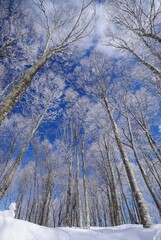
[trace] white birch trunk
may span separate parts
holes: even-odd
[[[131,166],[130,161],[124,148],[120,138],[118,128],[112,115],[110,109],[108,101],[108,99],[104,98],[103,98],[106,109],[110,119],[115,136],[116,141],[118,146],[118,148],[122,157],[125,168],[128,178],[131,188],[132,192],[137,204],[138,208],[140,212],[141,220],[141,225],[142,223],[144,227],[148,228],[152,225],[152,221],[147,208],[145,201],[137,183],[136,179]]]
[[[142,175],[146,185],[148,189],[151,194],[156,205],[161,216],[161,202],[160,200],[155,193],[155,192],[152,187],[151,183],[149,182],[148,178],[145,173],[141,165],[140,159],[139,159],[137,151],[135,145],[132,132],[130,121],[129,117],[128,120],[128,125],[130,136],[131,143],[133,150],[135,158],[139,167],[140,171]]]
[[[77,210],[78,222],[78,227],[82,228],[82,210],[81,205],[80,190],[79,174],[79,162],[78,149],[77,138],[77,134],[75,131],[75,145],[76,143],[75,149],[76,165],[76,186],[77,190],[76,199]]]
[[[88,230],[90,227],[90,213],[89,208],[88,193],[87,187],[86,174],[85,164],[84,153],[84,140],[82,140],[81,145],[82,159],[82,163],[83,179],[84,192],[85,200],[85,216],[86,220],[85,225]]]

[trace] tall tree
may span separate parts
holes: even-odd
[[[35,133],[45,119],[46,118],[54,120],[54,117],[56,117],[56,108],[58,107],[60,100],[60,96],[62,95],[62,91],[64,86],[63,82],[59,79],[57,77],[57,82],[54,86],[52,82],[53,76],[47,77],[46,75],[46,78],[42,77],[41,82],[37,81],[33,82],[29,90],[26,94],[26,98],[24,99],[23,104],[27,104],[25,106],[24,114],[26,111],[26,115],[33,113],[32,114],[32,120],[31,118],[32,125],[29,133],[17,155],[15,158],[15,160],[9,168],[6,174],[2,180],[2,185],[0,189],[0,198],[2,198],[4,194],[10,185],[17,169],[20,164],[21,160],[27,149],[29,144],[33,137]],[[31,93],[32,95],[34,90],[35,94],[31,99]],[[44,83],[46,86],[46,88],[44,88]],[[46,85],[46,82],[47,78],[48,80]],[[48,83],[48,88],[47,86]]]
[[[77,4],[72,6],[70,2],[62,4],[62,2],[58,4],[56,3],[50,2],[52,8],[52,12],[48,12],[47,7],[43,1],[39,0],[31,3],[36,7],[39,15],[43,21],[42,25],[45,38],[44,44],[43,48],[39,52],[39,56],[31,67],[26,72],[20,79],[18,83],[11,90],[5,97],[0,104],[0,125],[12,110],[15,105],[29,86],[37,72],[44,66],[46,62],[50,60],[52,57],[60,54],[64,54],[68,49],[71,46],[77,41],[86,36],[88,31],[89,27],[94,15],[94,10],[90,16],[88,10],[92,2],[93,1],[82,1],[81,4]],[[27,28],[29,28],[33,25],[30,21]]]
[[[88,63],[84,61],[86,63],[82,65],[83,69],[84,74],[85,73],[82,78],[81,76],[81,82],[84,77],[85,81],[82,84],[86,92],[100,101],[105,109],[108,115],[108,121],[110,121],[117,145],[120,152],[128,178],[131,188],[133,196],[134,195],[138,208],[140,212],[141,222],[142,223],[144,227],[150,227],[152,223],[149,213],[149,212],[142,194],[137,183],[127,152],[122,143],[121,137],[119,131],[119,129],[113,115],[113,111],[111,107],[109,91],[108,86],[109,86],[109,82],[112,78],[111,73],[112,63],[110,67],[108,60],[102,59],[100,62],[99,53],[97,56],[96,52],[91,58],[88,58]],[[92,65],[92,72],[87,68]],[[81,73],[83,71],[80,71],[80,75]]]
[[[112,46],[121,52],[125,52],[130,54],[134,59],[140,62],[145,66],[148,71],[148,80],[150,77],[150,81],[160,93],[161,70],[159,66],[161,59],[160,45],[161,43],[161,33],[159,28],[161,17],[161,2],[158,0],[124,0],[122,1],[115,1],[108,4],[107,3],[106,12],[108,16],[107,20],[108,24],[106,28],[106,42],[108,46]],[[149,71],[154,77],[149,76]],[[129,60],[129,55],[127,57]]]

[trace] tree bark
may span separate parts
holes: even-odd
[[[130,137],[131,142],[133,151],[134,153],[135,158],[139,167],[140,171],[142,175],[146,185],[148,189],[151,194],[156,205],[161,216],[161,203],[159,199],[155,193],[152,187],[150,182],[149,182],[148,178],[143,169],[141,165],[140,159],[139,159],[137,151],[135,145],[132,132],[130,121],[129,117],[127,120],[128,120],[128,126]]]
[[[82,140],[81,145],[82,160],[82,164],[83,178],[84,193],[85,197],[85,214],[86,222],[85,224],[87,229],[91,228],[90,227],[90,213],[89,208],[88,193],[87,187],[86,174],[85,162],[84,153],[84,140]]]
[[[33,78],[41,67],[46,63],[48,59],[52,57],[52,55],[56,52],[52,51],[47,54],[42,56],[24,75],[20,80],[19,82],[4,99],[0,104],[0,125],[1,125],[3,121],[8,115],[12,110],[21,97],[23,93],[24,93],[31,83],[33,79]]]
[[[78,227],[82,228],[82,213],[81,204],[80,191],[79,172],[79,162],[78,149],[78,145],[77,141],[78,141],[76,130],[75,131],[75,145],[76,143],[75,149],[76,165],[76,191],[77,189],[76,194],[76,199],[77,211],[78,223]]]
[[[124,148],[120,138],[118,128],[112,115],[110,109],[108,101],[108,99],[104,97],[103,99],[107,112],[109,116],[115,137],[118,147],[119,150],[122,157],[125,168],[128,178],[131,188],[133,196],[134,196],[138,207],[140,212],[141,219],[141,223],[145,228],[149,228],[152,224],[152,221],[147,208],[145,201],[137,183],[136,179],[131,166],[130,161]]]
[[[106,149],[107,159],[110,171],[112,183],[112,188],[113,188],[111,192],[113,201],[114,209],[115,225],[121,225],[122,223],[122,219],[120,205],[119,200],[117,194],[116,185],[116,181],[114,172],[113,167],[111,162],[110,151],[110,144],[106,142],[106,139],[104,139],[105,149]]]
[[[72,159],[71,159],[70,158],[68,165],[68,179],[67,194],[66,209],[66,225],[70,227],[72,226],[71,221],[71,198],[72,192],[71,188],[72,182]],[[72,158],[72,155],[71,157]]]

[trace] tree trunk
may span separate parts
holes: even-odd
[[[141,223],[145,228],[149,228],[152,224],[152,223],[145,201],[137,183],[136,179],[131,166],[130,161],[124,148],[120,138],[118,128],[112,115],[110,109],[109,105],[108,100],[107,98],[103,98],[106,109],[110,119],[111,123],[115,136],[116,141],[118,146],[118,148],[122,157],[125,168],[128,178],[129,182],[131,187],[132,193],[135,198],[138,208],[140,212],[141,219]]]
[[[67,194],[66,209],[66,225],[70,227],[72,226],[71,221],[71,196],[72,198],[71,194],[73,193],[71,193],[72,177],[72,159],[71,159],[70,158],[68,165],[68,181]],[[72,158],[72,155],[71,157]]]
[[[46,108],[42,114],[40,114],[39,119],[33,128],[30,134],[21,151],[13,164],[10,168],[8,172],[4,178],[4,180],[1,188],[0,189],[0,199],[1,199],[10,185],[12,181],[17,169],[20,164],[22,158],[30,142],[33,137],[33,136],[40,124],[43,119],[47,109]]]
[[[75,145],[76,143],[75,149],[76,165],[76,190],[77,188],[76,197],[77,211],[78,223],[78,227],[82,228],[82,214],[81,203],[80,192],[79,173],[79,160],[78,151],[77,134],[75,129]]]
[[[50,52],[44,55],[28,70],[20,80],[19,82],[4,99],[0,104],[0,126],[3,121],[8,115],[21,97],[23,93],[24,93],[31,83],[34,77],[38,71],[47,61],[49,59],[53,56],[55,52],[54,51],[50,51]]]
[[[112,183],[112,188],[111,193],[113,201],[114,209],[114,215],[115,221],[115,225],[120,225],[122,224],[122,220],[121,211],[119,200],[117,195],[116,182],[115,176],[111,160],[110,148],[110,144],[106,142],[106,140],[104,137],[104,141],[107,157],[107,159],[110,171]]]
[[[85,215],[86,221],[85,225],[87,229],[90,228],[90,213],[89,209],[88,194],[87,186],[86,175],[85,163],[84,154],[84,140],[82,140],[81,145],[82,160],[82,164],[83,178],[84,193],[85,197]]]
[[[155,193],[152,187],[150,182],[149,182],[148,178],[143,169],[141,165],[140,159],[139,159],[137,151],[135,147],[135,145],[132,132],[130,121],[129,117],[128,120],[128,128],[129,130],[131,143],[135,158],[139,167],[140,171],[142,175],[146,185],[148,189],[151,194],[156,205],[161,216],[161,203],[159,199]]]

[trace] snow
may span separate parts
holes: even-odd
[[[71,228],[49,228],[40,226],[26,221],[15,219],[9,216],[8,217],[0,216],[0,240],[161,240],[161,224],[154,225],[151,229],[145,229],[140,225],[125,225],[114,227],[102,228],[98,228],[94,227],[88,230],[83,229]]]
[[[31,223],[22,220],[14,219],[15,215],[16,205],[15,203],[11,203],[8,210],[0,211],[0,240],[161,240],[161,224],[154,225],[149,229],[145,229],[140,225],[133,225],[131,224],[114,227],[102,228],[96,227],[92,227],[89,230],[76,228],[49,228],[41,226]]]
[[[0,211],[0,216],[7,217],[15,218],[13,217],[15,217],[16,203],[11,203],[9,207],[9,210]]]

